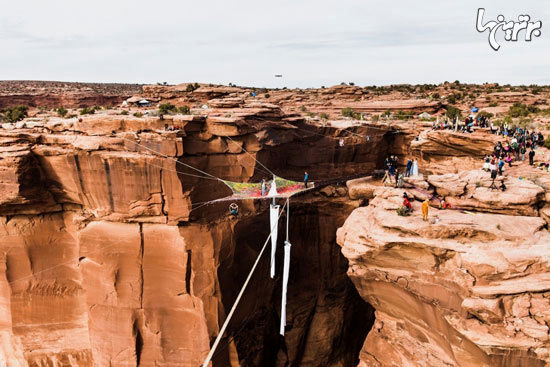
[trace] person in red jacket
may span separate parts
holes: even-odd
[[[404,200],[403,201],[403,206],[406,208],[407,212],[412,212],[412,206],[409,200],[409,198],[407,194],[405,192],[403,195]]]

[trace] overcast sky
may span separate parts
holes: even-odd
[[[74,0],[0,0],[0,79],[51,80],[97,82],[178,83],[190,81],[272,87],[316,87],[352,81],[359,85],[403,83],[435,83],[458,80],[462,82],[494,82],[518,84],[550,84],[550,2],[546,0],[454,1],[435,0],[421,1],[399,0],[368,1],[334,0],[287,0],[265,1],[234,0],[188,1],[97,0],[90,2]],[[486,20],[494,20],[499,13],[513,20],[520,14],[529,14],[533,20],[543,20],[542,35],[531,42],[503,42],[499,52],[492,51],[487,41],[488,33],[479,33],[474,29],[478,7],[486,7]],[[275,78],[273,74],[283,74],[283,78]]]

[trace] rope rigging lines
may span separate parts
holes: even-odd
[[[263,245],[248,275],[244,283],[235,300],[233,305],[224,322],[205,360],[201,366],[207,367],[213,356],[220,341],[223,336],[232,317],[247,287],[262,256],[266,249],[275,228],[272,225],[270,232]],[[281,211],[279,214],[277,219],[279,220],[284,210],[287,205],[286,201]]]

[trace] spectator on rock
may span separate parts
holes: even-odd
[[[403,205],[406,209],[407,212],[412,212],[413,210],[411,203],[410,203],[408,195],[405,192],[403,195]]]
[[[529,164],[532,165],[534,164],[534,160],[535,152],[532,147],[531,150],[529,152]]]
[[[408,159],[407,163],[406,164],[405,177],[409,177],[411,175],[411,171],[413,163],[411,159]]]
[[[426,199],[422,204],[422,208],[423,220],[426,221],[428,220],[429,202],[429,199]]]

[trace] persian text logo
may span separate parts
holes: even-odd
[[[519,15],[517,21],[512,20],[506,21],[504,15],[497,15],[497,21],[493,20],[483,24],[483,20],[485,9],[483,8],[478,8],[476,27],[478,32],[482,33],[489,29],[489,35],[488,37],[490,46],[496,51],[500,50],[500,45],[497,41],[496,36],[499,29],[504,30],[504,39],[507,41],[517,41],[519,33],[523,30],[525,30],[525,41],[531,41],[533,36],[538,37],[541,35],[542,22],[540,20],[535,22],[530,21],[531,17],[528,15]]]

